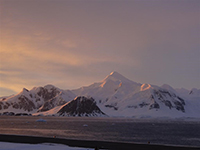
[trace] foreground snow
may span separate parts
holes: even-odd
[[[41,149],[44,150],[56,150],[54,149],[63,150],[93,150],[88,148],[84,148],[70,147],[65,145],[59,144],[48,143],[40,144],[30,144],[14,143],[4,142],[0,142],[0,150],[28,150],[26,149],[31,150]]]

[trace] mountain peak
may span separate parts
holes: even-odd
[[[119,73],[115,71],[111,72],[103,81],[104,82],[111,80],[114,81],[127,82],[134,82],[130,80]]]
[[[50,84],[48,84],[43,87],[46,89],[50,89],[55,88],[55,86]]]
[[[30,91],[25,88],[23,88],[21,92],[20,91],[19,96],[21,94],[25,94],[29,92]]]
[[[104,80],[104,81],[111,80],[118,80],[123,81],[128,80],[130,80],[126,78],[122,75],[115,71],[113,72],[111,72]]]
[[[110,73],[110,75],[115,76],[122,75],[118,73],[119,72],[114,71]]]

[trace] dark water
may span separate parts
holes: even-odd
[[[174,145],[200,146],[200,121],[169,120],[165,120],[131,119],[101,118],[78,118],[56,117],[18,117],[16,116],[12,117],[0,116],[0,134],[9,134],[30,135],[52,137],[54,136],[63,138],[76,139],[92,140],[115,141],[125,142],[142,143],[148,143]],[[47,122],[38,122],[36,121],[41,118]]]

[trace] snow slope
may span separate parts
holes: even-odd
[[[4,142],[0,142],[0,149],[3,150],[34,150],[38,149],[41,150],[56,150],[54,149],[59,150],[93,150],[90,148],[86,148],[70,147],[65,145],[59,144],[48,143],[40,144],[30,144],[14,143]]]

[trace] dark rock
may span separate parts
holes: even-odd
[[[79,96],[81,97],[78,97],[64,105],[58,112],[59,115],[62,116],[66,116],[64,115],[71,116],[93,116],[106,115],[106,114],[102,112],[96,104],[96,103],[93,98],[87,98],[83,96]]]
[[[137,109],[139,107],[135,105],[131,106],[127,106],[127,108],[133,108]]]
[[[174,102],[175,106],[176,109],[181,111],[184,112],[185,112],[184,106],[183,106],[181,102],[177,101]]]
[[[142,102],[142,103],[138,105],[141,107],[142,109],[142,107],[150,105],[149,103]]]
[[[15,116],[32,116],[32,114],[22,113],[19,113],[15,114]]]
[[[184,99],[181,98],[174,93],[168,91],[163,89],[158,89],[160,90],[155,90],[153,91],[154,95],[154,97],[156,97],[159,101],[163,103],[168,107],[171,109],[174,108],[178,110],[179,111],[185,112],[185,108],[184,107],[185,103]]]
[[[61,92],[58,90],[56,90],[58,89],[52,86],[50,90],[50,92],[48,89],[41,87],[40,88],[39,92],[37,93],[40,97],[44,98],[44,101],[46,101],[53,98],[58,94]]]
[[[14,116],[16,114],[12,112],[3,112],[2,116],[3,115],[10,116]]]
[[[182,105],[185,105],[185,102],[182,98],[178,97],[177,98],[181,101]]]
[[[20,109],[24,109],[24,110],[29,112],[34,110],[35,108],[36,110],[36,107],[33,102],[23,95],[22,95],[18,98],[19,100],[18,104]]]
[[[118,108],[112,105],[105,105],[105,107],[112,108],[115,110],[118,110]]]
[[[37,112],[42,112],[47,111],[55,107],[56,106],[60,106],[65,104],[66,103],[63,99],[63,101],[59,101],[59,103],[54,103],[56,102],[56,98],[52,98],[54,99],[51,99],[45,102]]]
[[[165,105],[171,109],[173,107],[171,102],[169,100],[165,100],[164,103]]]
[[[2,98],[2,101],[6,100],[6,98]]]
[[[149,108],[150,109],[159,109],[160,107],[158,103],[156,102],[152,104],[151,104]]]

